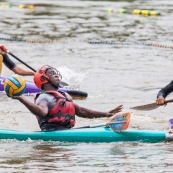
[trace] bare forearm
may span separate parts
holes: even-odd
[[[18,75],[27,76],[33,76],[34,74],[34,72],[30,71],[28,71],[24,70],[23,72]]]
[[[77,116],[85,118],[91,118],[89,119],[96,118],[106,117],[110,117],[114,114],[108,112],[104,112],[96,111],[92,110],[77,106],[76,104],[75,106],[76,110],[75,108],[76,114]]]
[[[17,66],[13,68],[12,71],[17,74],[24,76],[33,76],[34,74],[34,72],[32,71],[23,69],[18,66]]]
[[[32,113],[37,116],[43,116],[43,117],[47,115],[47,110],[33,103],[21,96],[17,99],[26,106],[30,111]]]

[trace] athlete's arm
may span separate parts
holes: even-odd
[[[34,75],[34,71],[33,73],[32,71],[23,69],[15,64],[8,56],[7,54],[3,54],[3,61],[6,66],[15,73],[23,76],[33,76]]]
[[[170,83],[159,91],[157,95],[156,104],[161,105],[167,105],[165,103],[165,99],[167,96],[168,95],[172,92],[173,92],[173,81],[170,82]]]
[[[3,55],[3,63],[11,70],[16,67],[16,64],[9,58],[7,54],[3,54],[2,57]]]
[[[14,73],[24,76],[33,76],[34,74],[34,72],[29,70],[22,69],[22,68],[16,65],[12,70]]]
[[[91,110],[83,107],[81,107],[76,104],[74,104],[75,106],[75,114],[80,117],[87,118],[92,118],[90,119],[94,118],[109,117],[113,116],[114,114],[120,112],[122,110],[123,106],[121,105],[112,110],[108,112],[103,112]]]
[[[170,83],[159,91],[157,95],[157,98],[166,98],[168,94],[169,95],[172,91],[173,93],[173,81],[170,82]]]
[[[48,115],[48,106],[46,102],[43,102],[38,105],[35,104],[28,100],[24,97],[22,96],[18,96],[20,97],[13,97],[13,99],[17,99],[27,107],[30,111],[32,113],[37,116],[41,116],[44,117]]]

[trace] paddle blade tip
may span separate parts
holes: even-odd
[[[109,124],[109,127],[115,132],[119,132],[127,130],[129,126],[130,122],[124,122],[121,124],[113,124],[115,123]]]
[[[149,104],[143,105],[132,107],[130,109],[144,111],[148,111],[153,110],[159,107],[160,106],[155,103],[153,103]]]
[[[130,112],[126,112],[126,113],[119,114],[114,116],[108,125],[109,125],[109,126],[113,131],[118,132],[125,130],[129,127],[130,122],[131,114]]]

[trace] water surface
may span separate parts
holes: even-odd
[[[159,45],[171,45],[173,40],[172,31],[172,19],[173,15],[172,10],[173,3],[170,1],[146,1],[142,0],[134,1],[42,1],[25,1],[25,4],[36,6],[34,10],[22,9],[18,8],[18,5],[23,4],[23,0],[15,3],[13,1],[1,2],[1,4],[12,4],[11,8],[1,9],[0,37],[1,43],[7,45],[9,50],[31,66],[37,69],[42,65],[48,64],[59,68],[63,76],[63,79],[72,86],[89,93],[88,99],[74,101],[82,106],[96,110],[107,111],[121,104],[124,104],[124,111],[132,111],[133,114],[130,127],[140,129],[149,129],[168,130],[168,121],[172,116],[172,104],[147,112],[135,111],[129,110],[130,107],[154,102],[158,91],[172,80],[172,49],[168,48],[160,48],[157,46],[145,45],[151,43]],[[172,172],[172,143],[160,143],[156,144],[136,143],[118,143],[80,144],[36,141],[25,141],[21,142],[13,140],[4,140],[0,142],[1,147],[0,152],[1,157],[0,162],[0,172],[7,172],[94,172],[99,173],[116,171],[117,172],[130,172],[134,173],[141,172]],[[0,115],[1,128],[5,128],[30,131],[39,130],[35,117],[20,103],[16,100],[12,100],[1,93],[0,102],[1,100]],[[138,15],[128,14],[120,14],[118,10],[125,7],[130,14],[135,9],[140,9],[157,10],[161,12],[161,16],[146,17]],[[90,120],[81,118],[77,118],[77,126],[107,122],[107,118]],[[2,76],[7,76],[13,73],[4,66]],[[105,11],[110,8],[114,9],[113,14]],[[26,96],[29,100],[33,101],[34,96]],[[30,76],[25,78],[29,80],[33,80]],[[23,67],[23,65],[14,60],[18,64]]]

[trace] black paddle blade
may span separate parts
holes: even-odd
[[[139,110],[144,111],[148,111],[153,110],[159,107],[160,106],[155,103],[151,103],[151,104],[142,105],[140,106],[132,107],[129,109]]]

